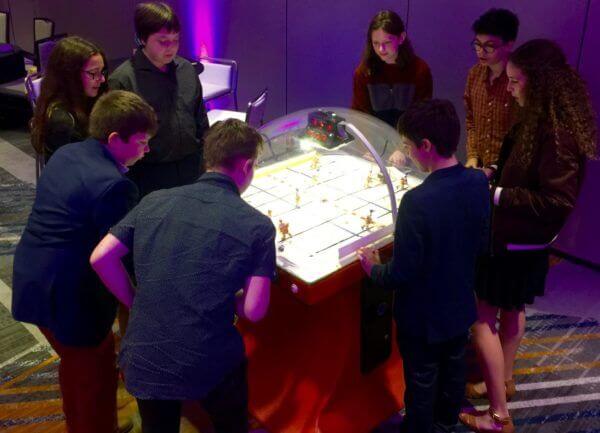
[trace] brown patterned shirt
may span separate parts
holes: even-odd
[[[508,78],[505,71],[490,84],[489,79],[489,67],[478,64],[470,68],[464,95],[466,113],[467,149],[467,158],[477,158],[480,165],[484,167],[496,163],[504,137],[512,125],[516,104],[513,98],[507,90]]]

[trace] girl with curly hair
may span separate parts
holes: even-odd
[[[514,426],[508,412],[506,401],[514,395],[513,364],[525,327],[525,304],[532,304],[535,297],[543,295],[549,264],[549,246],[557,235],[575,204],[583,179],[586,160],[595,157],[597,149],[597,134],[595,116],[585,84],[577,72],[570,67],[561,48],[551,40],[537,39],[525,43],[512,53],[507,64],[508,89],[520,107],[519,120],[505,138],[499,158],[498,167],[492,175],[493,214],[492,218],[490,255],[483,260],[477,274],[478,321],[472,327],[473,341],[478,353],[485,382],[467,385],[467,397],[489,397],[490,410],[480,415],[461,414],[460,420],[475,432],[514,432]],[[499,312],[499,330],[495,327]]]
[[[94,44],[78,36],[72,36],[60,40],[52,50],[41,86],[41,90],[31,124],[32,128],[31,138],[33,146],[37,153],[44,156],[45,163],[59,147],[68,143],[81,141],[87,137],[88,119],[94,103],[100,95],[107,91],[105,75],[107,66],[106,58],[102,50]]]

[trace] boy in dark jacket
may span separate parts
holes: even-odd
[[[94,247],[113,225],[123,217],[138,201],[137,187],[123,175],[128,167],[148,153],[148,141],[156,127],[156,117],[152,108],[138,96],[129,92],[115,91],[100,97],[90,116],[90,138],[82,142],[69,144],[58,149],[46,166],[38,182],[35,201],[24,232],[15,252],[13,271],[13,293],[12,312],[15,319],[37,325],[60,357],[59,378],[67,429],[71,433],[103,433],[116,431],[117,425],[116,395],[117,385],[114,340],[111,328],[116,316],[117,301],[103,286],[89,264],[89,257]]]
[[[466,168],[456,160],[455,153],[460,135],[460,125],[455,109],[448,100],[430,100],[415,104],[408,109],[398,123],[398,131],[403,138],[404,152],[424,171],[431,173],[423,183],[405,194],[399,208],[395,231],[393,257],[387,264],[381,264],[377,251],[362,248],[358,253],[363,269],[376,283],[395,290],[394,315],[397,327],[399,349],[404,361],[406,414],[402,428],[402,432],[421,433],[448,431],[456,424],[464,393],[466,369],[464,357],[469,327],[473,324],[477,317],[473,287],[476,261],[487,245],[490,209],[488,183],[482,171]]]

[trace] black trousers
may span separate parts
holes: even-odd
[[[248,414],[247,410],[248,400],[247,373],[247,362],[243,363],[231,373],[201,401],[212,422],[216,433],[248,433]],[[180,428],[181,400],[147,400],[137,399],[140,414],[142,421],[142,433],[178,433]]]
[[[190,184],[196,181],[203,171],[203,163],[201,153],[196,153],[177,161],[160,163],[146,163],[142,160],[130,168],[127,175],[138,187],[141,198],[156,190],[165,189]]]
[[[451,432],[458,421],[458,416],[464,396],[466,377],[466,369],[465,352],[468,338],[466,334],[440,343],[430,344],[420,339],[398,333],[398,340],[399,349],[403,359],[406,389],[405,394],[405,402],[406,414],[400,430],[403,433],[412,433]]]

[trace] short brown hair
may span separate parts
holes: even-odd
[[[453,104],[449,100],[439,99],[432,99],[414,103],[408,108],[400,118],[396,128],[399,134],[411,140],[420,149],[422,139],[428,139],[435,148],[437,153],[444,158],[449,158],[456,152],[460,136],[460,122]]]
[[[204,138],[204,160],[207,168],[220,167],[231,168],[232,163],[238,158],[256,158],[263,143],[263,139],[260,133],[246,123],[236,119],[228,119],[216,123],[209,129]]]
[[[136,35],[141,42],[145,42],[149,36],[160,31],[163,28],[170,32],[176,33],[180,33],[180,25],[178,17],[170,6],[163,2],[149,2],[145,3],[141,3],[136,6],[134,17],[134,23]]]
[[[90,117],[90,124],[89,128],[90,136],[102,142],[107,142],[109,135],[113,132],[117,132],[122,140],[127,141],[132,135],[140,132],[144,132],[150,135],[154,135],[157,129],[157,117],[152,107],[148,104],[139,96],[131,92],[119,90],[113,90],[99,98],[92,110]]]

